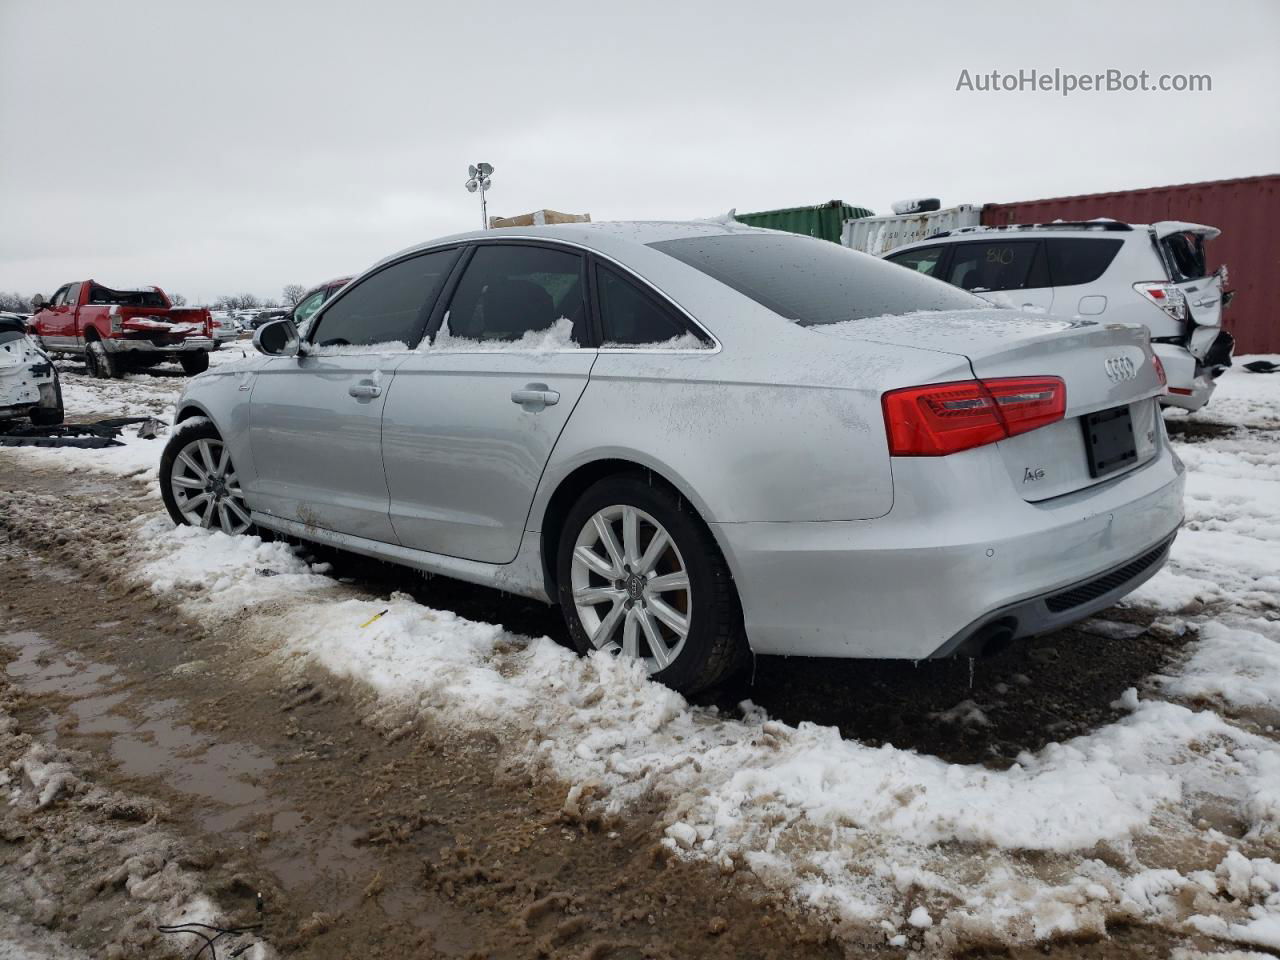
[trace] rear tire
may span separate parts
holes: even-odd
[[[202,350],[194,352],[182,353],[179,358],[180,363],[185,373],[190,376],[205,372],[209,366],[209,356],[208,352]]]
[[[87,344],[85,352],[85,361],[88,372],[97,379],[120,379],[123,375],[121,365],[116,357],[106,350],[101,341],[96,340]]]
[[[652,678],[687,696],[724,682],[746,658],[748,652],[736,588],[724,558],[709,531],[686,502],[664,487],[652,485],[647,477],[633,474],[604,478],[585,491],[566,516],[557,551],[557,595],[574,647],[583,655],[599,649],[641,660]]]

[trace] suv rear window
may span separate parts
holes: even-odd
[[[1165,237],[1160,241],[1170,273],[1170,280],[1178,282],[1202,278],[1208,274],[1203,238],[1200,234],[1180,233]]]
[[[1068,286],[1089,283],[1097,280],[1111,264],[1124,242],[1118,239],[1088,238],[1051,238],[1046,238],[1050,279],[1053,286]]]
[[[817,325],[923,311],[988,308],[991,304],[926,276],[903,269],[892,263],[852,251],[832,242],[795,235],[749,234],[727,234],[653,242],[650,246],[698,270],[782,316],[804,326]]]

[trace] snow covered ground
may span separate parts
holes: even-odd
[[[1177,445],[1188,469],[1188,519],[1169,564],[1130,601],[1163,611],[1154,629],[1195,634],[1183,663],[1122,696],[1123,719],[1021,757],[1007,770],[960,764],[888,745],[873,748],[813,722],[788,726],[747,703],[738,717],[695,706],[606,656],[579,659],[547,638],[527,638],[398,596],[364,600],[284,545],[181,528],[158,515],[137,525],[132,575],[182,603],[186,612],[213,625],[245,612],[248,630],[288,664],[318,663],[335,673],[365,681],[384,700],[386,724],[414,724],[421,717],[461,732],[494,731],[508,747],[507,762],[566,783],[566,814],[590,808],[621,818],[640,797],[658,796],[665,805],[664,840],[674,855],[711,861],[726,872],[748,871],[768,887],[825,917],[837,934],[941,951],[977,944],[1034,942],[1056,936],[1101,934],[1109,922],[1139,922],[1212,937],[1223,944],[1280,950],[1280,491],[1280,376],[1251,375],[1238,369],[1226,375],[1210,407],[1194,416],[1168,413],[1177,435],[1192,437],[1182,420],[1205,431]],[[160,441],[135,441],[104,451],[56,450],[2,452],[149,479],[142,460],[159,456]],[[139,401],[134,378],[124,384],[122,405]]]

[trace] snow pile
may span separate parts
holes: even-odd
[[[447,314],[433,341],[424,340],[418,349],[433,352],[502,352],[547,353],[567,349],[578,349],[579,345],[573,339],[573,323],[569,318],[561,317],[550,327],[539,330],[528,330],[517,340],[478,340],[454,335],[449,329],[449,318]]]

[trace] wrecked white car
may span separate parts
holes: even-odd
[[[11,420],[28,419],[37,426],[50,426],[62,423],[64,412],[61,388],[57,372],[47,354],[29,337],[25,320],[16,314],[0,313],[0,430]]]

